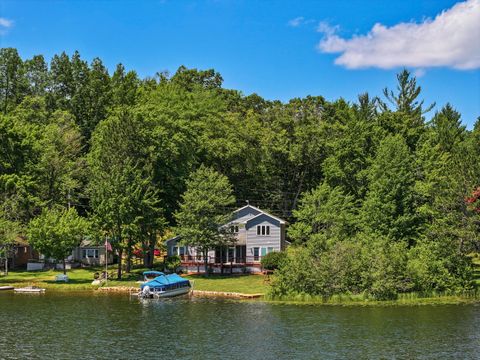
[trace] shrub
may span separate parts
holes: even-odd
[[[181,263],[181,260],[179,256],[177,255],[173,255],[175,256],[170,256],[166,258],[165,263],[165,265],[166,269],[171,270],[169,271],[175,272],[178,267],[180,267]]]
[[[261,264],[264,269],[269,270],[275,270],[279,268],[282,264],[284,261],[286,257],[286,253],[284,252],[270,252],[261,259]]]

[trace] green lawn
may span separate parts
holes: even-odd
[[[199,275],[190,275],[186,277],[193,281],[193,290],[229,292],[235,292],[247,294],[265,294],[267,290],[268,286],[264,281],[264,277],[261,275],[241,275],[229,276],[213,275],[206,277]]]
[[[90,268],[86,269],[76,269],[68,270],[67,274],[70,279],[68,283],[55,282],[55,276],[64,272],[51,270],[47,271],[28,272],[26,271],[10,271],[8,276],[0,276],[0,286],[10,285],[17,287],[29,286],[32,285],[58,291],[76,291],[95,290],[99,287],[91,285],[95,272],[100,272],[104,269],[96,268]],[[224,292],[237,292],[250,294],[257,293],[265,293],[268,285],[264,284],[263,276],[256,275],[226,276],[212,275],[207,278],[197,275],[191,275],[186,278],[193,280],[195,290],[215,291]],[[120,286],[139,287],[137,281],[142,280],[142,272],[147,269],[137,269],[129,274],[124,274],[123,281],[112,280],[108,282],[108,286]],[[112,267],[109,272],[115,271]]]

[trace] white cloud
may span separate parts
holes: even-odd
[[[305,17],[301,16],[290,20],[291,21],[288,21],[287,25],[291,27],[299,27],[303,25],[308,25],[316,22],[316,20],[312,19],[306,19]]]
[[[415,69],[413,75],[417,78],[423,77],[426,73],[426,70],[421,68],[417,68],[419,69]]]
[[[0,17],[0,27],[3,28],[9,28],[13,25],[13,21],[10,20],[5,18]]]
[[[4,36],[13,25],[13,21],[5,18],[0,17],[0,36]]]
[[[397,67],[406,67],[423,68],[443,66],[459,69],[475,69],[480,67],[480,0],[469,0],[459,3],[437,15],[433,20],[427,19],[420,23],[411,22],[407,23],[400,23],[391,27],[385,26],[379,23],[375,24],[369,33],[365,35],[356,35],[349,39],[342,38],[338,34],[338,27],[332,27],[325,23],[320,24],[318,30],[325,35],[318,45],[320,51],[326,53],[342,53],[335,60],[335,64],[341,65],[351,69],[374,67],[386,69]]]
[[[288,23],[288,25],[292,27],[296,27],[300,26],[303,22],[304,21],[304,17],[297,17],[293,19],[291,19]]]

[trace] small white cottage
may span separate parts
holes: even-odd
[[[208,253],[208,261],[211,265],[212,271],[216,272],[227,267],[231,272],[257,272],[261,271],[261,258],[267,254],[274,251],[282,251],[286,248],[285,231],[285,221],[256,207],[251,205],[247,205],[234,211],[232,221],[224,226],[230,226],[236,235],[236,241],[234,246],[219,248],[212,250]],[[167,251],[168,256],[179,255],[182,261],[182,269],[185,271],[203,271],[203,256],[193,247],[180,243],[181,239],[177,236],[166,241]]]

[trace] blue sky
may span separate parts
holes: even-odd
[[[181,65],[203,69],[213,68],[222,74],[225,87],[239,89],[246,95],[255,92],[266,98],[283,100],[310,95],[321,95],[331,100],[341,97],[354,102],[359,93],[367,91],[372,95],[380,95],[383,87],[395,87],[395,74],[404,66],[417,73],[426,103],[437,101],[438,107],[450,102],[463,114],[463,122],[470,128],[480,113],[480,27],[480,0],[471,0],[461,3],[445,0],[409,1],[358,1],[354,0],[318,1],[235,1],[231,0],[181,1],[25,1],[0,0],[0,47],[16,47],[24,59],[36,54],[44,54],[48,60],[55,53],[79,50],[83,58],[89,60],[98,55],[111,70],[119,61],[143,77],[165,70],[173,72]]]

